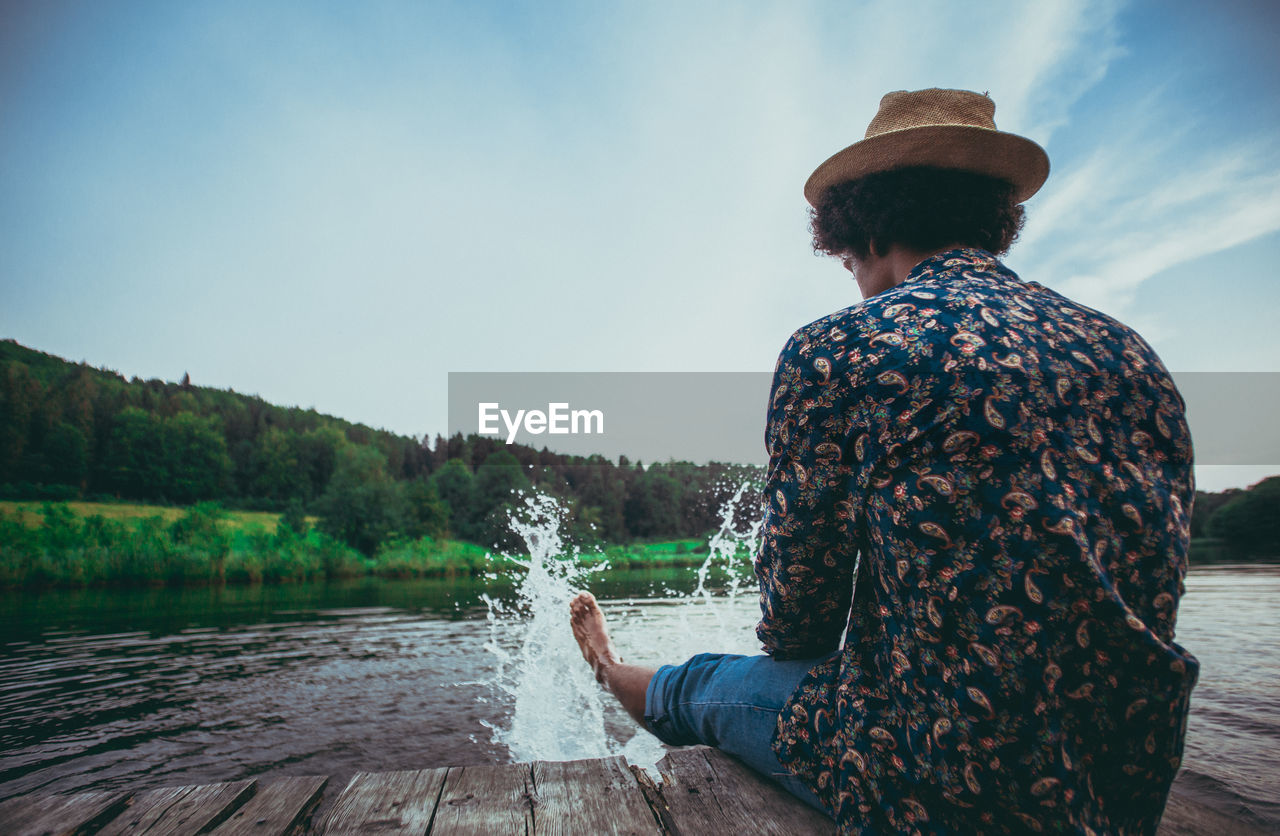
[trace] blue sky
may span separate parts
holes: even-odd
[[[991,91],[999,127],[1036,138],[1048,150],[1054,168],[1007,263],[1020,273],[1134,324],[1176,371],[1280,371],[1278,260],[1280,244],[1280,62],[1273,47],[1280,15],[1268,2],[1104,2],[630,3],[0,2],[0,335],[51,353],[135,375],[226,387],[419,436],[445,431],[448,371],[768,371],[792,329],[860,298],[840,264],[812,256],[801,185],[818,162],[861,136],[884,91],[939,86]],[[1201,486],[1247,485],[1274,468],[1202,468]]]

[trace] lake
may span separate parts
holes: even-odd
[[[529,733],[513,741],[513,694],[494,683],[516,684],[527,675],[514,670],[529,612],[520,610],[492,620],[486,598],[511,608],[516,596],[510,580],[388,581],[369,579],[338,584],[177,589],[56,591],[0,594],[0,800],[27,793],[159,786],[302,774],[332,775],[339,786],[354,773],[508,761],[513,749],[526,758],[539,727],[559,729],[557,713],[590,714],[548,699],[522,709]],[[1184,763],[1197,795],[1221,808],[1241,804],[1280,827],[1280,806],[1273,802],[1280,775],[1280,567],[1211,566],[1192,569],[1179,617],[1177,640],[1200,658],[1203,672],[1194,695]],[[678,661],[699,650],[753,651],[757,607],[750,593],[693,600],[694,569],[603,573],[587,581],[615,625],[615,640],[628,662]],[[526,674],[587,678],[584,663],[563,645],[546,651]],[[607,741],[584,740],[581,745],[622,751],[635,726],[607,703],[601,708]],[[630,757],[653,748],[642,735],[626,751]]]

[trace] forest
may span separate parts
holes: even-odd
[[[0,499],[121,501],[179,505],[216,501],[224,508],[284,512],[295,517],[314,515],[323,530],[369,556],[392,537],[432,536],[510,548],[507,519],[515,491],[534,488],[558,496],[569,510],[568,531],[581,541],[617,543],[704,535],[719,525],[721,504],[757,469],[729,464],[652,463],[563,455],[481,436],[415,439],[303,409],[273,405],[256,396],[194,385],[187,376],[179,383],[125,378],[112,371],[70,362],[8,340],[0,341]]]
[[[741,484],[760,476],[756,468],[730,464],[650,463],[564,455],[485,437],[411,438],[304,409],[272,405],[259,397],[182,382],[127,379],[115,372],[75,363],[5,340],[0,342],[0,499],[147,503],[184,506],[215,502],[222,508],[281,512],[286,520],[316,519],[322,532],[368,557],[389,543],[426,537],[510,549],[517,546],[506,526],[516,491],[534,488],[557,496],[568,510],[567,533],[580,543],[624,543],[705,536],[719,525],[721,506]],[[1192,521],[1192,537],[1211,544],[1218,559],[1271,559],[1280,553],[1280,476],[1243,490],[1197,494]]]

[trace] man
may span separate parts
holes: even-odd
[[[1186,566],[1192,494],[1191,447],[1181,399],[1153,350],[1132,329],[1032,282],[1023,282],[998,261],[1022,227],[1021,205],[1046,181],[1049,160],[1038,144],[995,128],[993,101],[973,92],[937,89],[885,95],[865,138],[824,162],[806,184],[816,249],[843,259],[866,300],[799,329],[783,349],[775,373],[766,432],[770,455],[762,545],[756,564],[764,614],[757,628],[765,657],[703,656],[655,671],[623,664],[611,647],[595,600],[584,594],[573,603],[573,629],[597,675],[639,721],[669,744],[717,744],[833,815],[841,833],[1154,833],[1179,761],[1197,661],[1172,640]]]

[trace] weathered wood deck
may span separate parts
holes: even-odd
[[[628,766],[622,758],[431,769],[415,771],[357,774],[317,816],[328,778],[302,777],[156,789],[135,793],[84,793],[75,795],[15,798],[0,804],[0,835],[21,836],[64,834],[199,834],[273,836],[277,834],[363,834],[394,835],[489,834],[688,834],[699,836],[726,834],[816,834],[833,832],[833,823],[715,749],[695,748],[671,752],[659,765],[662,780],[656,785],[644,771]],[[1260,833],[1174,792],[1160,830],[1161,836],[1192,834],[1230,836]]]

